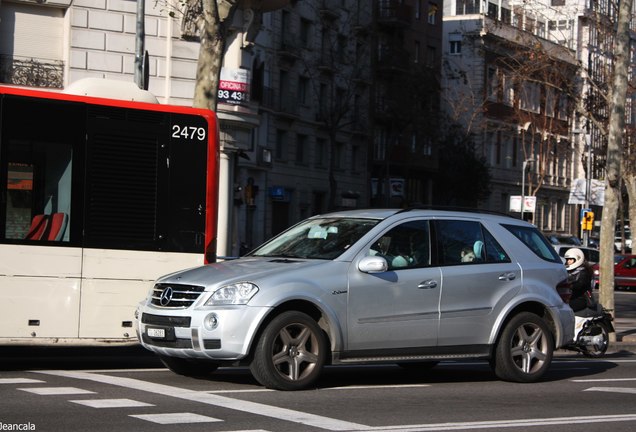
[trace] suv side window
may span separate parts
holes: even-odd
[[[412,221],[401,224],[393,228],[381,236],[371,247],[368,253],[370,255],[380,255],[387,259],[389,270],[395,270],[403,268],[410,268],[425,267],[430,265],[430,244],[429,225],[427,221],[421,220],[417,221]]]
[[[559,256],[545,237],[535,228],[523,226],[502,224],[502,226],[509,231],[529,248],[537,256],[547,261],[558,263],[562,262]]]
[[[437,242],[437,248],[440,265],[448,265],[503,262],[510,262],[509,257],[501,246],[487,230],[480,223],[475,221],[455,220],[439,220],[435,222],[435,230]]]

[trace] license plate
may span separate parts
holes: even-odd
[[[152,338],[164,338],[166,337],[166,333],[165,329],[159,328],[147,328],[146,331],[147,335]]]

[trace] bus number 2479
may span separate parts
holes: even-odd
[[[204,127],[183,126],[174,124],[176,125],[172,125],[172,138],[177,139],[190,139],[188,140],[196,139],[203,142],[206,138],[206,131]]]

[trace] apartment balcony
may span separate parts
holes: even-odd
[[[297,96],[288,92],[281,92],[269,87],[265,87],[263,90],[263,98],[261,102],[261,107],[276,114],[295,119],[299,117],[299,106]]]
[[[319,12],[322,18],[328,20],[333,20],[337,19],[340,15],[340,8],[341,2],[337,0],[322,0],[319,5]]]
[[[301,57],[301,49],[299,41],[298,35],[294,34],[283,34],[282,39],[277,51],[277,54],[281,60],[294,61]]]
[[[386,26],[402,26],[407,25],[411,22],[412,16],[412,7],[404,4],[397,0],[379,0],[378,4],[377,23]]]
[[[63,88],[64,69],[64,65],[62,61],[47,60],[23,57],[0,55],[0,83],[32,87]]]
[[[410,53],[406,50],[397,46],[385,46],[380,47],[378,51],[377,66],[378,70],[383,71],[408,70],[409,66]]]

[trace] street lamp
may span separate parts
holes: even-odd
[[[521,193],[521,206],[520,210],[521,214],[521,219],[524,220],[525,196],[525,178],[526,166],[529,164],[534,162],[534,158],[531,158],[524,160],[522,166],[522,172]]]

